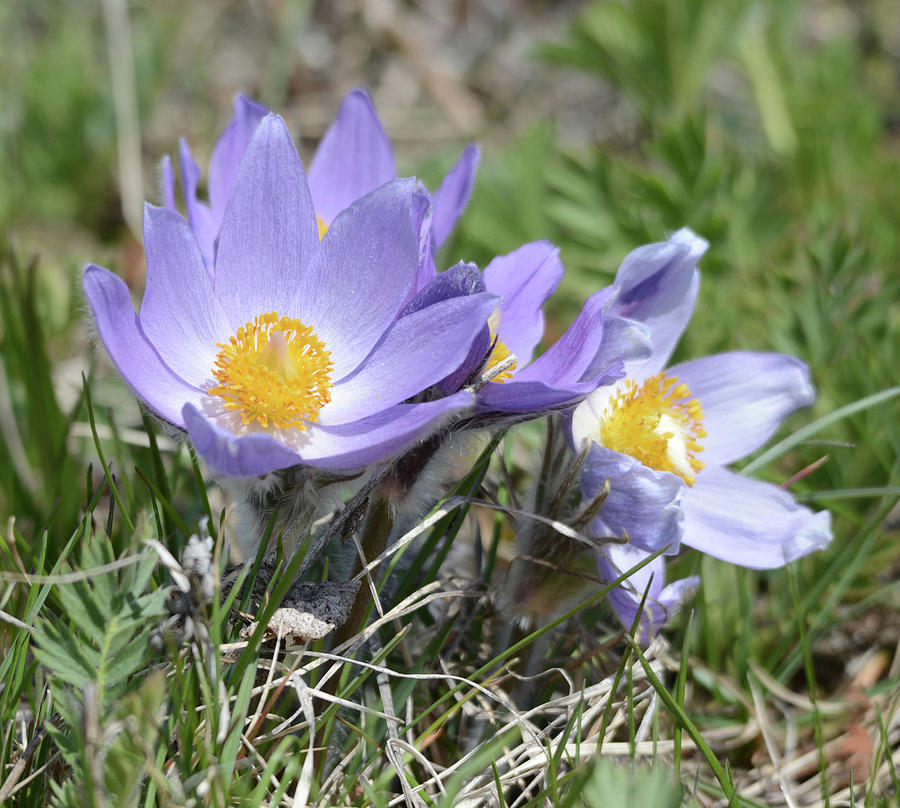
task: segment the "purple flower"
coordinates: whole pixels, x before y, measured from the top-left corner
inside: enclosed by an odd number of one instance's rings
[[[605,332],[603,311],[612,291],[608,288],[601,290],[590,297],[569,329],[537,358],[533,357],[544,330],[543,304],[552,295],[562,278],[564,269],[555,246],[544,240],[522,246],[510,254],[494,258],[483,271],[486,290],[500,297],[500,307],[491,326],[489,352],[483,373],[488,375],[505,359],[514,362],[505,372],[493,378],[478,391],[477,411],[482,414],[501,413],[535,413],[570,406],[601,385],[610,383],[621,376],[624,367],[619,356],[603,363],[601,352]]]
[[[788,414],[813,402],[815,395],[806,365],[793,357],[771,353],[734,352],[710,356],[664,369],[690,318],[700,283],[696,262],[706,249],[706,242],[684,229],[665,242],[638,248],[627,257],[618,273],[608,311],[644,323],[650,328],[650,354],[646,359],[626,362],[626,376],[615,385],[598,389],[573,411],[571,430],[576,448],[591,440],[582,475],[582,490],[587,499],[596,496],[608,480],[610,493],[591,530],[598,536],[628,536],[635,553],[668,547],[667,553],[677,552],[680,542],[731,563],[755,569],[777,568],[831,542],[830,513],[810,511],[777,486],[744,477],[725,468],[765,444]],[[619,612],[628,624],[628,608]]]
[[[608,598],[618,618],[628,630],[634,625],[643,600],[643,608],[635,637],[646,646],[651,637],[673,616],[678,612],[686,601],[693,597],[700,583],[699,576],[693,576],[665,585],[665,562],[663,556],[658,556],[632,574],[608,594]],[[629,544],[618,544],[612,543],[596,554],[601,575],[608,581],[615,580],[648,558],[648,554]]]
[[[118,370],[148,409],[187,434],[215,473],[240,476],[255,475],[298,464],[337,470],[364,467],[429,434],[451,415],[472,406],[473,396],[466,392],[421,403],[407,403],[460,364],[498,301],[487,293],[452,299],[398,321],[398,314],[414,290],[419,256],[419,239],[414,220],[423,203],[412,179],[390,180],[335,215],[321,241],[304,168],[281,118],[269,114],[257,125],[227,191],[212,272],[207,272],[197,239],[182,217],[168,208],[145,207],[144,236],[148,268],[146,291],[138,315],[134,312],[126,284],[105,269],[90,265],[83,283],[102,340]]]
[[[534,355],[544,330],[543,304],[552,295],[565,272],[556,247],[545,240],[524,245],[511,253],[492,260],[482,274],[474,265],[462,264],[425,278],[423,287],[405,311],[418,311],[453,297],[490,292],[501,300],[464,362],[438,386],[444,395],[462,388],[476,389],[476,413],[464,423],[470,427],[497,426],[540,416],[554,410],[572,407],[599,386],[614,382],[624,374],[624,359],[646,356],[650,348],[646,327],[609,310],[617,289],[610,287],[599,291],[589,298],[577,318],[560,339],[535,359]]]
[[[356,88],[343,99],[335,120],[322,139],[309,168],[308,183],[320,235],[328,228],[339,214],[357,200],[397,176],[392,148],[367,92]],[[234,102],[234,117],[217,142],[210,162],[208,204],[198,200],[197,191],[201,173],[185,141],[181,141],[179,154],[185,204],[188,220],[197,237],[206,265],[213,268],[217,241],[223,222],[226,205],[242,159],[256,129],[268,112],[266,108],[239,95]],[[471,145],[466,148],[434,194],[427,236],[433,249],[437,249],[447,237],[468,201],[474,181],[479,155],[478,147]],[[175,211],[175,179],[170,160],[163,162],[163,188],[165,205]]]

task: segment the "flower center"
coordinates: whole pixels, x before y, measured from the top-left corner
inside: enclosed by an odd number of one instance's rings
[[[208,389],[208,394],[222,398],[226,410],[240,413],[243,424],[256,422],[263,427],[306,429],[307,423],[316,421],[320,409],[331,400],[331,360],[324,342],[315,335],[311,327],[296,319],[279,316],[277,311],[259,315],[242,327],[225,343],[218,343],[219,350],[212,373],[219,384]]]
[[[497,373],[492,378],[491,375],[494,369],[513,355],[508,347],[500,340],[494,338],[492,333],[492,341],[493,347],[488,357],[485,365],[484,376],[489,377],[491,382],[503,383],[513,377],[513,372],[517,366],[516,360],[507,368]]]
[[[318,236],[321,241],[328,230],[329,226],[322,218],[316,215],[316,220],[318,231]]]
[[[495,311],[488,319],[491,349],[485,361],[482,376],[493,382],[502,383],[513,377],[517,364],[516,358],[505,344],[499,339],[498,334],[500,319],[499,311]],[[503,370],[495,374],[495,369],[511,357],[513,358],[513,362]]]
[[[704,449],[698,441],[707,435],[702,426],[703,413],[699,400],[693,398],[687,385],[661,373],[647,379],[640,388],[633,380],[626,381],[620,391],[609,403],[602,414],[599,434],[603,446],[634,457],[651,469],[676,473],[690,486],[697,480],[695,476],[705,465],[694,456]]]

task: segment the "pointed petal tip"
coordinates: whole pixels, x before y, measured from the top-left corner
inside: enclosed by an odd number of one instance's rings
[[[435,214],[432,224],[432,235],[436,249],[446,240],[469,201],[474,186],[476,170],[480,159],[480,152],[475,144],[470,144],[462,152],[454,165],[444,178],[434,193]]]
[[[695,485],[687,491],[682,504],[685,515],[684,543],[688,546],[729,563],[753,569],[770,569],[779,568],[803,556],[827,546],[832,538],[830,512],[814,512],[797,502],[790,493],[773,484],[743,476],[716,466],[707,466],[697,477]]]
[[[260,113],[262,118],[271,111],[268,108],[257,102],[247,95],[240,93],[235,96],[233,103],[233,107],[236,115],[247,112],[254,113]]]
[[[82,285],[84,290],[90,301],[90,295],[98,289],[98,284],[102,282],[102,276],[111,276],[120,282],[124,283],[108,269],[99,265],[92,263],[87,263],[84,268],[82,275]]]
[[[796,394],[797,408],[811,406],[815,401],[817,397],[817,391],[812,381],[812,377],[811,370],[807,363],[795,357],[789,357],[796,361],[798,368],[798,372],[800,377]]]
[[[175,195],[175,177],[172,160],[169,154],[165,154],[160,161],[158,171],[160,194],[164,205],[174,210],[177,210]]]
[[[374,105],[370,94],[366,88],[360,85],[348,92],[343,101],[350,99],[362,100],[374,107]]]
[[[370,98],[364,90],[357,88],[346,95],[340,105],[335,119],[320,141],[309,168],[309,182],[317,213],[326,223],[330,223],[337,215],[358,199],[396,176],[396,171],[392,146]]]
[[[815,513],[803,524],[792,539],[786,543],[784,547],[785,563],[789,563],[818,550],[824,549],[831,543],[833,536],[831,522],[831,514],[828,510]]]
[[[694,255],[698,258],[704,254],[710,246],[710,242],[696,233],[688,227],[683,227],[676,231],[669,237],[669,241],[688,246],[692,255]]]
[[[253,136],[252,140],[262,137],[278,136],[285,137],[293,143],[286,123],[280,115],[269,110],[262,119]]]
[[[184,219],[177,211],[166,205],[156,205],[148,201],[144,201],[142,209],[144,231],[148,225],[148,219],[151,223],[154,221],[168,219],[173,222],[177,220],[184,222]]]
[[[190,175],[182,177],[183,182],[187,183],[190,177],[199,176],[200,170],[196,162],[193,157],[188,141],[184,136],[180,136],[178,143],[178,151],[181,170],[183,174]]]

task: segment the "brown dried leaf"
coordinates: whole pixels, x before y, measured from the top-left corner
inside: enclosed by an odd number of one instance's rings
[[[839,761],[845,767],[848,775],[852,773],[854,782],[865,782],[869,772],[875,750],[869,733],[862,724],[854,723],[845,730],[841,742],[830,756],[832,760]]]

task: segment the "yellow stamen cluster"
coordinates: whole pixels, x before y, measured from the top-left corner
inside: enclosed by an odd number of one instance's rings
[[[490,376],[493,369],[499,365],[512,355],[510,351],[503,342],[497,339],[494,343],[491,351],[487,359],[484,372],[485,376]],[[517,365],[516,361],[506,369],[498,373],[489,380],[491,381],[501,383],[506,381],[513,377],[513,372]]]
[[[318,231],[318,236],[321,241],[328,230],[329,226],[322,218],[316,215],[316,220]]]
[[[629,379],[607,406],[601,418],[600,433],[602,445],[613,450],[635,457],[648,467],[677,474],[690,486],[696,481],[695,474],[705,466],[695,455],[704,449],[698,441],[707,435],[702,425],[703,413],[699,400],[693,398],[687,385],[661,373],[646,380],[641,387]]]
[[[483,375],[490,378],[494,369],[513,355],[507,346],[497,337],[497,327],[492,316],[488,322],[490,333],[491,349],[485,361]],[[509,367],[493,376],[489,381],[501,383],[506,381],[513,377],[518,361],[514,361]]]
[[[330,354],[311,328],[300,321],[271,312],[259,315],[242,327],[225,343],[218,343],[219,350],[212,373],[219,384],[208,389],[208,394],[222,398],[226,410],[240,413],[243,424],[255,422],[264,427],[305,429],[308,422],[316,422],[320,409],[331,400]]]

